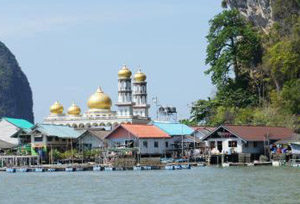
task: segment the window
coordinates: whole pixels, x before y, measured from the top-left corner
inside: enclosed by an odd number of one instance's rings
[[[257,142],[253,142],[253,147],[257,147]]]
[[[248,144],[250,143],[246,142],[244,146],[247,148],[249,145]]]
[[[147,148],[148,146],[148,142],[147,141],[143,141],[143,147]]]
[[[53,137],[47,137],[47,141],[51,142],[53,139]]]
[[[210,146],[211,148],[215,148],[215,141],[210,141]]]
[[[55,137],[55,141],[59,141],[59,138],[57,137]]]
[[[66,142],[66,139],[62,139],[63,142]]]
[[[228,141],[228,146],[231,147],[237,147],[237,141]]]
[[[158,148],[158,141],[155,141],[154,143],[154,147],[157,148]]]
[[[165,147],[168,148],[169,147],[169,143],[167,142],[165,142]]]
[[[43,141],[43,137],[34,137],[34,141],[37,142],[42,142]]]

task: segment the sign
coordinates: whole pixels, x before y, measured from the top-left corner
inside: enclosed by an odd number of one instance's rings
[[[233,135],[229,132],[217,132],[218,136],[219,136],[223,138],[227,138],[234,137],[234,135]]]

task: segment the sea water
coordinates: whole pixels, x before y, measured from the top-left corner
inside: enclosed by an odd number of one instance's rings
[[[54,172],[32,173],[34,172],[9,174],[4,172],[0,174],[0,203],[57,203],[164,203],[300,203],[300,168],[282,167],[232,167],[228,168],[206,167],[199,167],[188,170],[169,171],[165,170],[141,171],[79,172]]]

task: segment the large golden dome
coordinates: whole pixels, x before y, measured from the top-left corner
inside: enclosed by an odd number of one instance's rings
[[[119,69],[118,76],[119,78],[123,78],[127,79],[131,77],[132,73],[126,66],[125,64],[120,71]]]
[[[140,71],[142,70],[138,70],[136,74],[134,76],[134,80],[137,82],[142,82],[146,81],[146,75],[142,72]]]
[[[81,112],[81,110],[79,106],[78,106],[74,103],[69,107],[68,111],[68,115],[79,116]]]
[[[88,101],[88,105],[89,109],[106,109],[110,110],[111,106],[112,106],[112,102],[109,96],[104,93],[100,87],[99,87],[95,93],[91,96],[90,97]]]
[[[57,101],[50,107],[50,112],[53,114],[57,114],[58,115],[62,114],[64,109],[62,105]]]

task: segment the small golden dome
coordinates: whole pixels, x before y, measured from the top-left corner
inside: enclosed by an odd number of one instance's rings
[[[119,69],[118,76],[119,78],[123,78],[127,79],[131,77],[132,73],[126,66],[125,64],[120,71]]]
[[[136,74],[134,76],[135,81],[138,82],[142,82],[146,81],[146,75],[142,72],[140,71],[142,70],[138,70]]]
[[[112,102],[109,96],[104,93],[100,87],[99,87],[96,92],[91,96],[90,97],[88,101],[88,105],[89,109],[106,109],[110,110],[111,106],[112,106]]]
[[[68,115],[71,115],[76,116],[80,115],[81,111],[80,107],[75,104],[74,102],[69,108],[68,111]]]
[[[59,115],[63,113],[64,109],[62,105],[57,101],[50,107],[50,112],[53,114],[58,114]]]

